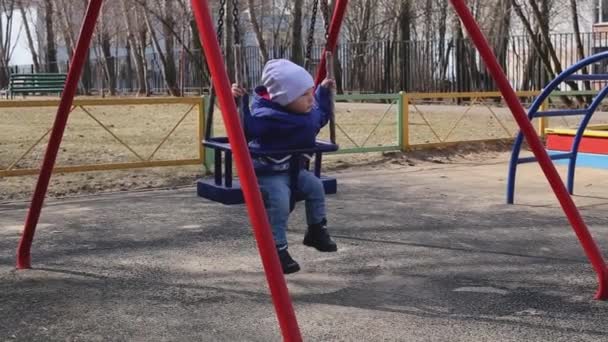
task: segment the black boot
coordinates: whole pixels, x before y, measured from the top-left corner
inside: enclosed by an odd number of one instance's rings
[[[299,265],[296,261],[292,259],[289,253],[288,254],[287,246],[281,247],[277,246],[277,250],[280,261],[282,268],[284,274],[289,274],[297,272],[301,269]]]
[[[307,246],[312,247],[322,252],[337,252],[337,247],[336,243],[332,240],[326,227],[326,222],[325,218],[323,221],[317,224],[309,225],[309,226],[304,238],[303,244]]]

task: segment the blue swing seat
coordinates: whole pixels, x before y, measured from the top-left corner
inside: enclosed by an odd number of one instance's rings
[[[233,179],[232,168],[232,152],[228,137],[213,137],[203,140],[203,146],[214,149],[214,174],[213,178],[204,178],[197,181],[197,192],[198,196],[227,205],[240,204],[244,203],[244,199],[240,184],[237,180]],[[263,150],[249,147],[249,151],[252,157],[266,157],[291,155],[290,173],[295,168],[300,168],[300,161],[303,155],[315,155],[314,170],[314,174],[322,180],[324,188],[326,194],[333,194],[337,193],[337,182],[336,178],[323,176],[321,174],[322,154],[337,151],[340,147],[335,144],[317,139],[315,147],[303,149],[285,150]],[[243,114],[243,118],[245,131],[247,134],[247,123],[251,117],[248,96],[246,95],[241,100],[241,110]],[[300,201],[304,199],[303,195],[299,192],[295,190],[294,197],[295,201]],[[247,140],[250,140],[246,134]]]

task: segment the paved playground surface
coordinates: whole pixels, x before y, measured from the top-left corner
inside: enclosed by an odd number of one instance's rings
[[[506,154],[500,154],[497,158],[480,162],[463,160],[445,164],[402,160],[339,172],[339,194],[328,199],[330,225],[341,250],[336,254],[321,254],[300,245],[305,227],[301,204],[291,219],[290,249],[303,270],[287,279],[304,339],[310,341],[608,341],[608,303],[592,300],[597,284],[595,276],[537,165],[523,165],[518,180],[516,206],[504,205]],[[227,207],[197,198],[193,187],[176,190],[123,193],[48,201],[41,218],[33,249],[33,270],[14,271],[14,253],[28,203],[0,204],[0,341],[278,341],[282,339],[243,205]],[[605,171],[578,169],[576,201],[599,244],[608,250],[608,184]]]

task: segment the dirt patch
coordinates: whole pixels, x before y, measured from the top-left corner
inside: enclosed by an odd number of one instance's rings
[[[48,197],[59,198],[87,194],[163,188],[173,188],[193,185],[194,181],[202,176],[201,167],[194,166],[186,167],[173,167],[155,168],[135,170],[58,174],[54,175],[51,179],[48,192]],[[31,198],[38,176],[24,176],[22,177],[0,178],[0,201],[6,201],[25,200]]]

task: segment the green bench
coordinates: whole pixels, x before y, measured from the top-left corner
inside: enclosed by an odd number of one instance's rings
[[[15,95],[20,93],[24,95],[28,94],[45,93],[53,93],[62,94],[67,76],[65,73],[31,73],[29,74],[10,74],[9,87],[7,97],[7,99],[10,94],[10,98],[13,99]]]

